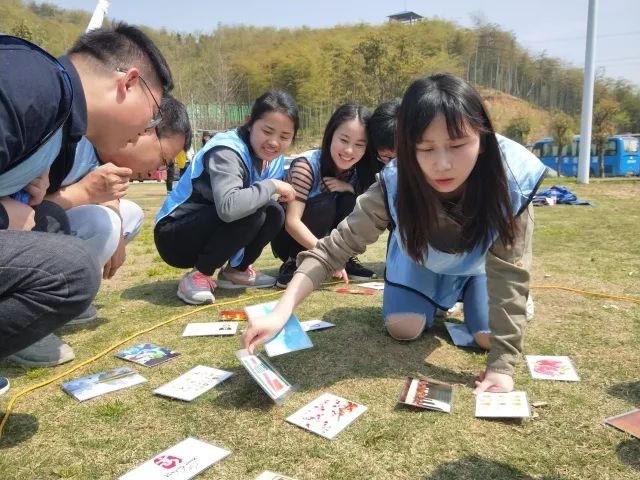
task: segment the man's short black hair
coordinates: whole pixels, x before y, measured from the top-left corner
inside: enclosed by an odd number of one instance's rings
[[[110,28],[99,28],[83,34],[79,37],[67,53],[70,55],[87,56],[104,66],[106,70],[114,70],[118,68],[128,69],[134,67],[138,68],[145,81],[155,86],[160,86],[165,92],[173,89],[174,85],[171,72],[165,58],[150,38],[138,28],[122,23],[118,23]]]
[[[192,131],[186,108],[182,103],[169,93],[165,93],[161,102],[160,108],[162,115],[162,122],[157,126],[156,131],[158,138],[166,138],[181,134],[185,136],[185,141],[183,149],[186,151],[190,149],[192,138]]]
[[[381,104],[376,108],[369,121],[367,127],[369,140],[375,150],[387,149],[391,150],[395,150],[395,141],[396,119],[400,103],[400,99],[395,99]]]

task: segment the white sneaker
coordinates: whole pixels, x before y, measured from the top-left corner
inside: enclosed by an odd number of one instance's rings
[[[526,320],[529,321],[533,319],[534,318],[535,310],[534,303],[532,297],[529,295],[527,299],[526,306]]]
[[[187,304],[197,305],[213,303],[215,299],[213,292],[217,285],[215,281],[210,277],[196,270],[193,270],[182,277],[179,284],[177,292],[177,296]]]
[[[59,365],[75,359],[75,354],[69,345],[65,343],[58,337],[53,334],[49,334],[40,340],[8,357],[6,359],[23,366],[34,367],[50,367]]]

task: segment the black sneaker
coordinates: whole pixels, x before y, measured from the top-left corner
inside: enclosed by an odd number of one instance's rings
[[[376,279],[377,275],[374,271],[363,266],[360,262],[357,257],[350,258],[345,267],[347,273],[349,278],[355,280],[359,280]]]
[[[276,282],[276,286],[280,288],[286,288],[288,284],[291,280],[297,268],[295,259],[289,259],[281,265],[278,276]]]

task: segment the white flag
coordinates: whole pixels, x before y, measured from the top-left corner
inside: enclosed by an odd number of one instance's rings
[[[98,4],[96,6],[88,26],[85,32],[88,32],[101,27],[105,16],[107,12],[110,2],[109,0],[98,0]]]

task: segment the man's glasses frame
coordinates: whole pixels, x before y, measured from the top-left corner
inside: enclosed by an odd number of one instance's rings
[[[161,123],[162,119],[162,114],[159,102],[157,100],[153,94],[149,86],[142,76],[143,75],[138,74],[138,76],[150,95],[157,109],[153,114],[152,119],[147,123],[146,129],[150,129],[155,128]],[[128,74],[128,69],[117,67],[115,70],[120,73]]]

